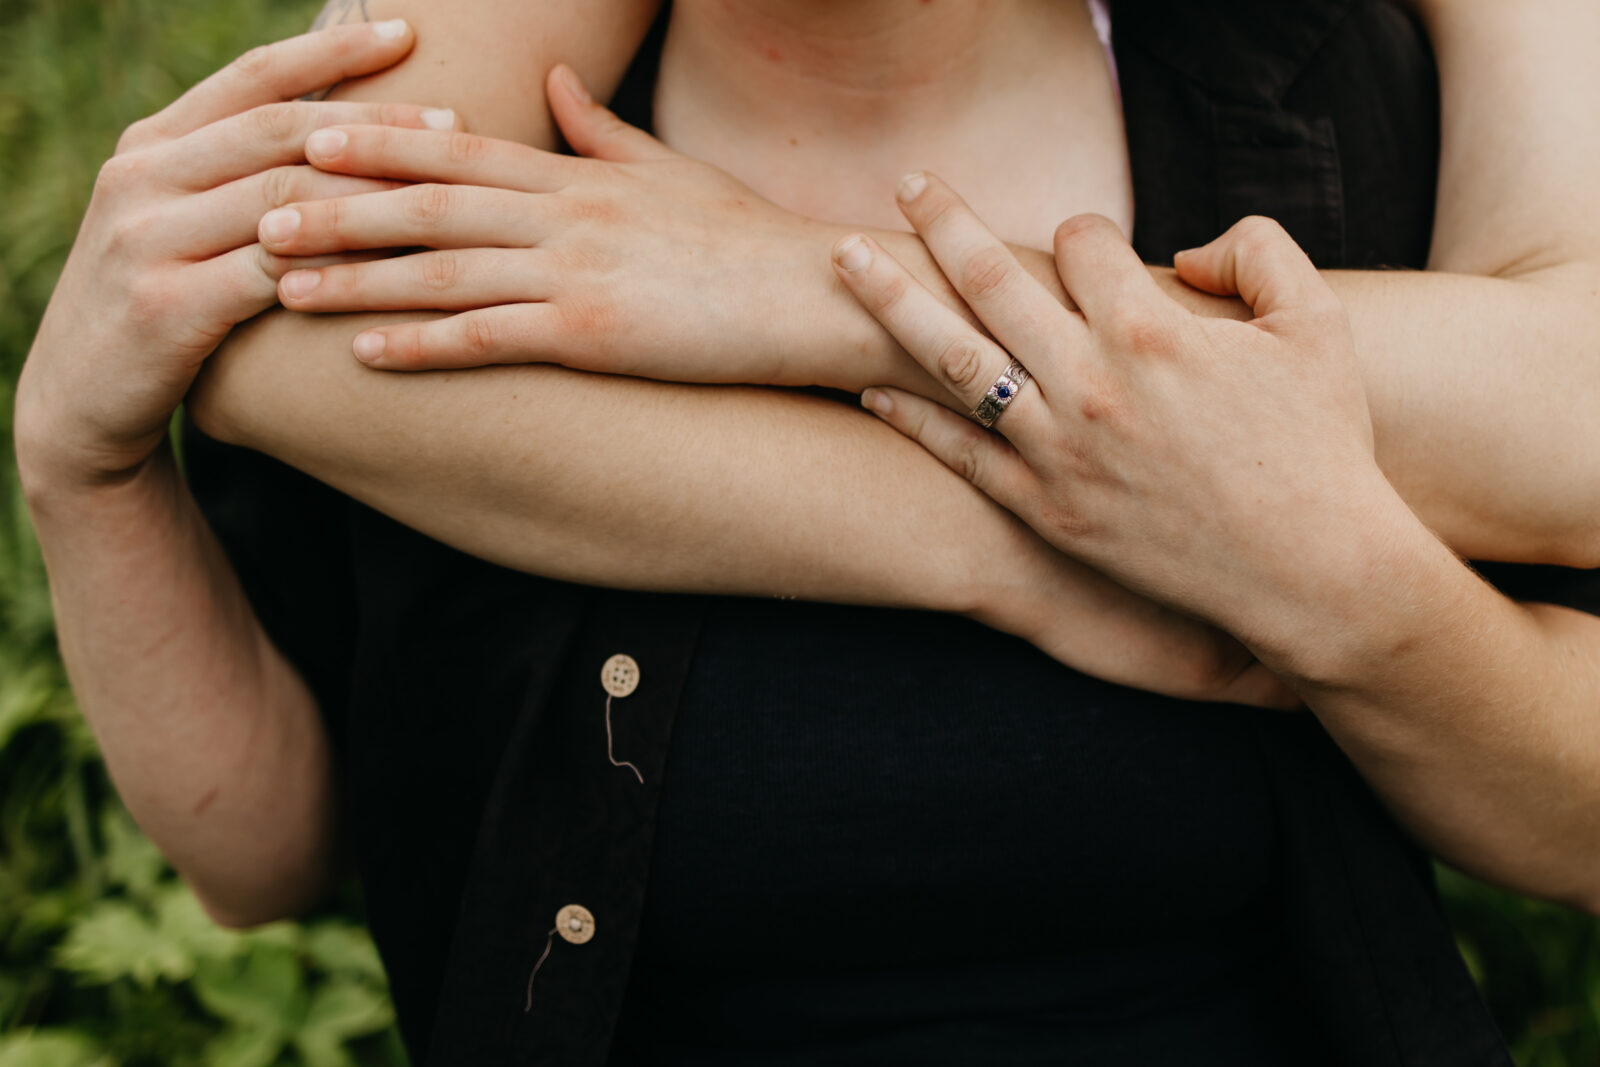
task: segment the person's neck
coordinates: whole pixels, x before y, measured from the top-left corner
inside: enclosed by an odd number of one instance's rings
[[[948,126],[969,112],[972,102],[1023,81],[1039,69],[1028,61],[1082,33],[1088,20],[1063,13],[1059,0],[677,0],[663,62],[671,70],[673,87],[702,119],[713,118],[730,136],[781,135],[796,143],[819,137],[835,143],[878,139],[888,127],[904,131],[928,124]],[[677,113],[670,105],[661,117],[669,127]]]

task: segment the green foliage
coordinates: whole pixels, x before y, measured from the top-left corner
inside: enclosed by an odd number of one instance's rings
[[[381,965],[360,921],[359,900],[301,924],[282,923],[242,933],[217,928],[116,800],[88,730],[76,710],[56,653],[45,573],[21,501],[9,450],[13,385],[101,163],[124,126],[167,103],[187,86],[255,43],[301,31],[315,14],[315,0],[282,4],[173,0],[0,0],[0,779],[0,1067],[342,1067],[404,1064]]]
[[[270,4],[263,0],[0,0],[0,679],[0,1067],[263,1067],[404,1064],[377,954],[359,922],[359,901],[302,924],[282,923],[243,933],[216,928],[129,818],[110,789],[91,737],[76,711],[54,648],[48,592],[38,549],[29,531],[9,453],[12,385],[92,188],[94,175],[122,129],[252,44],[297,32],[310,22],[317,0]],[[1554,906],[1523,900],[1442,871],[1442,886],[1460,942],[1524,1067],[1587,1067],[1600,1062],[1600,924]]]

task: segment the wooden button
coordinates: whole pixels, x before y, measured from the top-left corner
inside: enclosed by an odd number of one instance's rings
[[[595,920],[593,914],[580,904],[569,904],[558,911],[555,923],[556,932],[567,942],[575,944],[583,944],[591,940],[595,932]]]
[[[630,656],[619,653],[610,657],[602,667],[601,680],[604,690],[613,698],[625,698],[636,690],[640,681],[640,669],[636,661]]]

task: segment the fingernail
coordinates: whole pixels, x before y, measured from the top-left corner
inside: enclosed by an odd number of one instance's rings
[[[861,402],[863,407],[879,415],[887,415],[892,407],[892,400],[886,393],[874,388],[869,388],[861,393]]]
[[[332,157],[338,154],[348,143],[348,135],[342,131],[333,129],[322,129],[314,132],[308,136],[305,146],[308,156]]]
[[[872,253],[861,236],[857,235],[846,238],[835,247],[834,257],[838,265],[848,272],[856,272],[868,266],[872,260]]]
[[[259,225],[259,234],[264,241],[275,243],[285,242],[297,232],[301,224],[301,217],[298,211],[291,208],[279,208],[266,213],[262,218]]]
[[[280,286],[286,296],[292,299],[298,299],[306,297],[317,288],[321,280],[320,271],[312,270],[295,270],[284,275],[280,282]]]
[[[577,99],[586,104],[592,103],[592,97],[581,80],[573,69],[568,66],[564,66],[561,73],[562,79],[570,91]]]
[[[915,200],[924,190],[927,184],[927,178],[925,172],[914,172],[903,177],[898,185],[896,195],[898,200],[903,203],[909,203]]]
[[[386,339],[383,334],[375,332],[365,332],[357,335],[353,342],[353,351],[357,358],[363,362],[369,363],[383,354],[386,347]]]
[[[373,31],[380,39],[391,40],[400,38],[406,34],[408,25],[405,19],[393,19],[373,24]]]
[[[426,109],[421,114],[422,123],[429,129],[442,131],[454,128],[456,120],[455,112],[451,109]]]

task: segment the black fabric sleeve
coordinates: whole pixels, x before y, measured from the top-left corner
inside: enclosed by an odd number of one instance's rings
[[[267,635],[302,675],[319,703],[339,763],[346,766],[348,701],[357,621],[355,590],[350,551],[350,499],[308,476],[260,453],[219,442],[199,431],[185,415],[182,425],[182,456],[189,487],[227,555]]]

